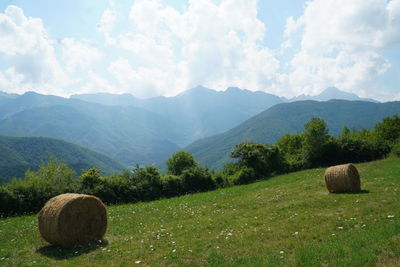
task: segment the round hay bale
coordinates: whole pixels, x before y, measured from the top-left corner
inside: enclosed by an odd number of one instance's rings
[[[94,196],[82,194],[73,194],[69,193],[59,195],[50,199],[41,210],[38,215],[39,229],[42,237],[48,242],[54,245],[59,245],[65,247],[72,247],[80,245],[84,245],[97,242],[102,239],[106,231],[107,225],[107,216],[106,209],[102,201],[98,198]]]
[[[331,193],[356,192],[360,192],[361,188],[360,176],[355,166],[351,164],[344,164],[330,167],[326,169],[324,177],[327,188]]]

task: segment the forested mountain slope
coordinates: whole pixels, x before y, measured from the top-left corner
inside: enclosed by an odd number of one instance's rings
[[[65,141],[50,138],[38,137],[10,137],[0,136],[0,178],[22,177],[27,169],[35,170],[42,164],[47,163],[50,157],[54,156],[59,160],[64,162],[75,170],[79,174],[84,170],[90,168],[97,168],[101,169],[103,174],[110,174],[120,172],[124,167],[110,158],[104,155]]]
[[[200,163],[212,168],[220,167],[229,160],[229,154],[237,143],[247,141],[274,144],[278,138],[287,133],[298,133],[304,131],[304,124],[312,118],[317,117],[321,118],[327,122],[331,135],[338,135],[344,126],[357,130],[364,128],[369,129],[384,118],[396,114],[400,114],[400,102],[377,103],[360,101],[331,100],[326,102],[308,101],[301,101],[276,105],[261,113],[253,117],[236,127],[224,133],[199,140],[186,147],[185,150],[191,152]]]

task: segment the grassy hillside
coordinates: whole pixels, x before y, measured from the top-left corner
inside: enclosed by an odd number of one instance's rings
[[[276,105],[261,113],[253,117],[236,127],[224,133],[198,140],[184,149],[191,152],[200,163],[209,167],[216,168],[221,167],[225,162],[229,161],[229,154],[233,149],[235,145],[241,142],[248,141],[273,144],[283,135],[289,133],[298,133],[304,131],[304,124],[314,117],[318,117],[326,121],[331,135],[337,136],[346,125],[351,129],[359,130],[363,128],[370,129],[378,122],[384,118],[396,114],[400,114],[400,102],[377,103],[358,101],[332,100],[327,102],[305,101],[294,102]]]
[[[27,169],[37,169],[42,164],[46,163],[49,159],[50,155],[54,155],[58,159],[65,162],[79,174],[82,170],[94,167],[101,169],[104,174],[109,174],[118,172],[122,170],[123,166],[108,157],[104,155],[76,145],[60,140],[50,138],[38,137],[8,137],[0,136],[0,177],[5,178],[22,177]]]
[[[281,176],[259,183],[153,202],[108,207],[109,225],[104,241],[90,248],[64,249],[50,246],[40,239],[35,216],[0,219],[0,266],[94,266],[246,266],[400,266],[400,208],[398,200],[400,189],[400,159],[391,159],[357,165],[362,178],[363,194],[328,194],[323,181],[323,169],[314,169]]]

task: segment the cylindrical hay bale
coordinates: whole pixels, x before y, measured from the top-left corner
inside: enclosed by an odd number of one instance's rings
[[[328,190],[332,193],[354,192],[358,192],[361,190],[361,186],[360,177],[358,172],[355,166],[351,164],[344,164],[330,167],[326,169],[325,174],[325,182]]]
[[[72,194],[68,193],[59,195],[50,199],[38,214],[39,228],[42,237],[48,242],[54,245],[59,245],[65,247],[72,247],[80,245],[84,245],[97,242],[102,239],[106,231],[107,225],[107,216],[106,209],[102,201],[98,198],[94,196],[82,194]]]

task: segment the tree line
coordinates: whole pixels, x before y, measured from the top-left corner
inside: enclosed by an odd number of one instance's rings
[[[141,167],[137,166],[130,170],[124,170],[122,173],[110,176],[101,176],[99,169],[93,168],[83,171],[78,177],[69,166],[53,157],[36,171],[28,170],[22,179],[13,179],[8,183],[0,187],[0,217],[38,212],[48,199],[59,194],[70,192],[90,194],[100,197],[106,204],[129,203],[153,200],[206,191],[263,180],[275,175],[310,168],[333,165],[350,162],[354,163],[382,159],[389,155],[400,156],[400,117],[397,115],[386,118],[372,129],[356,131],[344,126],[341,134],[336,137],[330,136],[326,122],[318,118],[314,118],[305,124],[303,133],[283,135],[274,145],[245,142],[236,145],[231,154],[234,161],[226,164],[222,170],[218,171],[210,170],[200,165],[189,152],[181,151],[176,152],[166,161],[167,169],[164,175],[160,170],[154,166]]]

